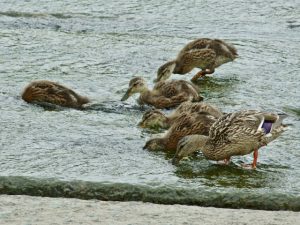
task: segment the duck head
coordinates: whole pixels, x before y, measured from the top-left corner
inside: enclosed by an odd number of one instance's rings
[[[154,138],[149,140],[148,140],[143,148],[143,149],[147,149],[151,151],[161,151],[165,149],[165,146],[164,139],[160,138]]]
[[[174,70],[176,66],[176,61],[171,61],[169,62],[168,62],[163,65],[158,69],[157,73],[157,77],[154,81],[154,82],[158,82],[161,81],[166,80],[170,77]]]
[[[167,121],[167,117],[160,111],[156,109],[152,110],[145,112],[140,123],[138,125],[143,128],[154,128],[152,129],[159,128],[164,128]]]
[[[129,83],[129,86],[126,92],[122,98],[121,101],[125,101],[126,100],[132,95],[136,93],[143,93],[143,92],[148,90],[147,87],[146,81],[142,78],[140,77],[136,77],[132,79],[131,79]]]
[[[178,143],[176,152],[172,160],[172,164],[176,165],[184,158],[190,155],[196,151],[198,150],[202,150],[206,143],[208,139],[208,137],[203,135],[190,135],[183,137]]]

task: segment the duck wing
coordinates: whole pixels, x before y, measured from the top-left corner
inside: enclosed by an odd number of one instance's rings
[[[184,54],[186,54],[184,53],[191,51],[189,50],[202,49],[209,48],[209,46],[212,40],[207,38],[201,38],[190,42],[186,45],[185,46],[179,53],[177,57],[178,58],[182,57],[180,56]]]
[[[252,110],[242,111],[228,114],[222,117],[215,122],[210,129],[209,136],[213,144],[218,148],[222,148],[227,151],[232,153],[232,155],[242,155],[247,154],[263,145],[263,137],[265,134],[263,130],[259,128],[264,121],[264,117],[261,112]]]
[[[179,80],[173,80],[169,81],[163,81],[159,82],[154,86],[153,91],[157,96],[162,96],[167,98],[171,98],[182,93],[182,89],[187,89],[189,88],[186,82],[187,81]]]
[[[72,90],[57,83],[48,81],[38,81],[30,84],[25,90],[22,96],[23,99],[28,102],[46,102],[58,105],[71,107],[75,107],[76,105],[80,105],[88,102],[88,99],[80,96]]]
[[[168,131],[165,137],[169,140],[168,143],[170,149],[176,149],[178,143],[180,139],[188,135],[195,134],[208,135],[209,129],[211,125],[215,122],[215,119],[209,115],[207,114],[198,115],[200,114],[181,113],[178,118],[176,118],[173,124]]]
[[[191,50],[184,52],[177,60],[177,64],[175,69],[178,70],[177,73],[185,73],[190,71],[194,68],[197,67],[202,69],[211,68],[212,68],[215,63],[216,57],[217,56],[214,50],[210,49],[191,49]]]
[[[238,57],[237,49],[232,45],[223,41],[224,40],[217,39],[215,39],[210,43],[209,48],[210,48],[214,50],[216,52],[217,56],[222,56],[229,59],[233,60],[237,57]]]
[[[180,95],[176,95],[170,98],[171,97],[159,96],[154,96],[147,100],[147,103],[154,106],[156,108],[161,109],[168,108],[172,108],[177,106],[181,104],[182,102],[190,100],[189,99],[189,97],[184,94],[178,94]]]
[[[221,146],[228,151],[235,152],[235,154],[241,154],[241,155],[250,153],[250,152],[263,146],[270,142],[279,136],[284,130],[284,125],[276,125],[281,119],[277,114],[252,110],[247,110],[228,114],[222,117],[215,122],[212,126],[209,134],[211,141],[217,145]],[[271,128],[267,125],[265,125],[269,123],[271,124]]]
[[[193,113],[206,113],[216,118],[219,118],[224,115],[223,114],[217,107],[208,103],[202,102],[198,102],[200,103],[190,103],[189,108],[186,109],[186,111]]]

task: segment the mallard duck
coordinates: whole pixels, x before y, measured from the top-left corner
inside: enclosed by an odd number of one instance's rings
[[[185,136],[193,134],[198,134],[207,135],[210,127],[216,120],[214,117],[206,113],[182,113],[174,122],[174,123],[163,137],[159,138],[154,138],[147,141],[143,149],[154,150],[175,151],[179,140]]]
[[[153,90],[149,90],[147,86],[146,82],[143,78],[139,77],[134,77],[129,83],[129,87],[127,91],[122,98],[121,101],[125,101],[132,95],[136,93],[140,93],[138,101],[139,104],[142,105],[146,104],[154,106],[156,108],[171,108],[177,106],[181,103],[185,101],[202,101],[203,99],[198,93],[196,87],[190,83],[182,80],[178,80],[164,81],[159,82],[154,86]]]
[[[247,110],[227,114],[217,120],[211,127],[209,131],[209,136],[199,135],[193,135],[185,137],[178,143],[177,150],[173,160],[174,165],[177,163],[183,158],[198,150],[201,150],[207,159],[216,161],[223,160],[228,163],[231,157],[237,155],[245,155],[254,152],[254,158],[252,164],[248,165],[252,168],[256,168],[259,148],[266,145],[270,142],[278,137],[285,129],[286,125],[281,124],[286,115],[280,115],[272,113],[256,111],[257,110]]]
[[[173,123],[180,115],[182,113],[203,113],[203,112],[207,113],[216,118],[220,118],[223,114],[218,108],[208,103],[200,102],[182,102],[170,115],[166,115],[161,111],[157,109],[152,110],[145,112],[140,123],[139,124],[140,127],[145,128],[151,128],[158,129],[156,128],[168,129]]]
[[[214,73],[215,69],[216,68],[225,63],[232,61],[238,57],[237,51],[234,46],[223,41],[224,40],[214,39],[202,38],[193,41],[187,44],[179,53],[176,59],[168,62],[163,65],[158,69],[156,82],[168,79],[172,74],[185,74],[191,71],[196,67],[202,69],[194,76],[191,81],[195,82],[199,77]]]
[[[29,103],[43,104],[48,103],[65,107],[76,108],[81,108],[83,104],[90,102],[88,98],[81,96],[72,90],[68,88],[57,83],[50,81],[42,80],[40,81],[34,81],[29,84],[24,90],[22,97],[23,100]]]

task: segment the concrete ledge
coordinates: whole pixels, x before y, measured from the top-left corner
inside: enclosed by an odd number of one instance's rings
[[[121,202],[90,200],[85,200],[60,198],[35,197],[18,195],[0,195],[0,225],[15,224],[105,224],[111,224],[115,225],[124,224],[151,224],[155,225],[162,224],[188,224],[215,225],[220,224],[229,225],[254,225],[266,225],[270,224],[275,225],[294,225],[299,223],[300,219],[300,213],[288,211],[269,211],[241,209],[227,209],[208,207],[189,206],[181,205],[165,205],[137,202]]]

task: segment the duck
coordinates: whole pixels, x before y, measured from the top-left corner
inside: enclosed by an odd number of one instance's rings
[[[76,93],[76,92],[58,83],[50,81],[44,80],[40,80],[38,81],[34,81],[27,85],[24,90],[22,94],[22,98],[25,102],[29,103],[40,104],[38,105],[51,104],[56,105],[64,107],[75,108],[79,109],[83,107],[84,104],[89,103],[89,99]]]
[[[203,102],[188,102],[188,101],[180,104],[171,114],[167,115],[165,114],[161,111],[157,109],[154,109],[146,111],[143,116],[141,122],[137,125],[143,128],[158,129],[168,129],[180,115],[181,114],[185,112],[186,113],[203,113],[203,112],[207,113],[216,118],[220,118],[223,114],[217,107],[211,104]]]
[[[176,165],[183,158],[188,156],[197,150],[201,150],[204,156],[209,160],[218,161],[223,160],[228,165],[232,156],[243,155],[249,154],[253,152],[253,162],[248,165],[242,165],[246,168],[255,169],[257,165],[258,153],[258,149],[259,149],[279,137],[282,132],[286,130],[287,125],[282,124],[283,119],[287,117],[286,114],[279,114],[254,110],[244,110],[230,113],[229,113],[221,117],[210,127],[208,136],[202,135],[192,135],[184,137],[179,141],[176,152],[172,161]]]
[[[183,113],[175,120],[173,124],[162,137],[154,138],[147,141],[143,149],[147,149],[151,151],[171,151],[175,152],[178,144],[179,140],[188,135],[195,134],[208,135],[209,130],[210,126],[217,120],[215,118],[207,113],[203,112],[204,113]]]
[[[168,79],[172,74],[180,74],[182,75],[190,72],[195,68],[199,68],[202,70],[195,74],[191,80],[192,82],[196,82],[199,78],[205,76],[206,74],[210,74],[214,73],[215,69],[223,64],[230,62],[234,60],[238,57],[237,49],[231,44],[227,43],[223,40],[218,39],[200,38],[188,43],[184,48],[180,51],[175,60],[172,60],[160,66],[157,72],[157,78],[153,81],[156,82]]]
[[[128,89],[120,101],[125,101],[132,95],[136,93],[140,93],[138,100],[139,105],[149,105],[159,109],[168,108],[173,108],[177,106],[181,103],[187,101],[191,101],[195,102],[202,101],[203,97],[198,94],[198,88],[192,84],[186,81],[182,80],[172,80],[157,82],[152,90],[148,89],[146,81],[141,77],[135,77],[130,80]]]

